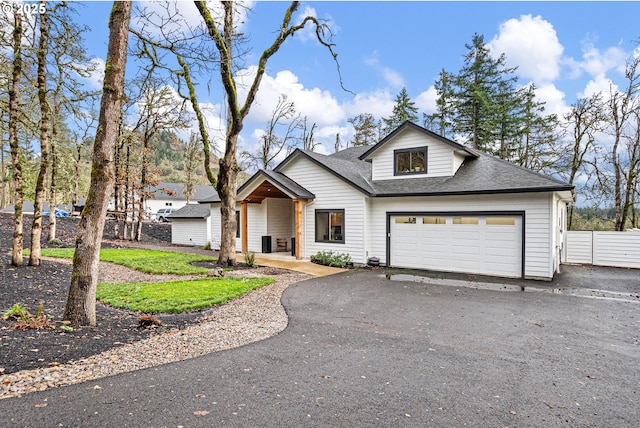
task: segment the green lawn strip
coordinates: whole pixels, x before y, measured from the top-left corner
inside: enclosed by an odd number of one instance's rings
[[[215,261],[216,259],[209,256],[196,254],[157,250],[119,248],[121,249],[101,249],[100,254],[100,260],[132,268],[145,273],[156,274],[172,274],[181,275],[202,274],[206,273],[209,269],[190,265],[195,262],[206,261]],[[47,249],[42,249],[42,256],[48,257],[67,258],[72,258],[75,250],[74,248],[51,248]]]
[[[254,290],[273,283],[275,279],[266,277],[250,278],[203,278],[188,280],[178,280],[161,282],[127,283],[100,283],[97,288],[97,300],[114,307],[149,313],[179,313],[208,307],[226,302]]]

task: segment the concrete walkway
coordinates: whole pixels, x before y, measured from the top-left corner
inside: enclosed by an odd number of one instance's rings
[[[261,266],[266,266],[291,270],[307,274],[318,277],[331,275],[346,271],[343,269],[320,265],[313,263],[308,260],[298,260],[291,256],[280,253],[272,253],[268,254],[255,254],[255,263]]]

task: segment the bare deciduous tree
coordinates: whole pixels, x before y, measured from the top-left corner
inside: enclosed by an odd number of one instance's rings
[[[578,174],[583,173],[584,177],[589,177],[592,172],[585,169],[591,164],[591,160],[595,155],[597,138],[597,134],[603,130],[603,110],[602,97],[599,93],[590,97],[581,99],[571,106],[571,110],[564,115],[565,126],[571,138],[569,146],[563,152],[559,170],[568,184],[575,185]],[[574,209],[573,203],[569,206],[568,221],[568,229],[572,228]],[[587,183],[583,183],[582,188],[586,188]]]
[[[285,12],[274,40],[260,55],[254,78],[250,83],[244,100],[240,101],[234,68],[234,51],[237,33],[234,23],[234,12],[235,2],[230,1],[222,2],[223,10],[222,23],[214,17],[205,1],[195,1],[196,6],[217,49],[219,56],[219,73],[221,82],[225,92],[228,115],[224,156],[220,161],[220,171],[214,185],[221,199],[221,239],[218,263],[233,265],[236,259],[235,243],[236,237],[236,203],[237,179],[240,170],[237,160],[237,149],[238,137],[243,127],[244,120],[253,105],[264,75],[268,61],[281,47],[286,40],[302,29],[309,23],[314,26],[317,40],[328,49],[335,61],[337,56],[333,51],[333,45],[327,41],[328,27],[313,16],[304,16],[297,25],[293,23],[293,16],[300,6],[298,1],[291,2]]]
[[[640,107],[640,57],[632,57],[628,61],[625,71],[626,85],[625,90],[621,92],[611,86],[607,107],[608,120],[610,121],[609,132],[613,139],[610,151],[607,159],[609,163],[608,167],[598,169],[603,187],[612,192],[615,211],[615,230],[624,230],[632,204],[635,188],[637,184],[637,167],[640,160],[640,150],[637,146],[637,135],[640,131],[637,126],[636,118]]]
[[[300,115],[296,113],[295,105],[293,101],[289,101],[286,95],[282,94],[278,99],[277,103],[272,113],[264,133],[261,137],[261,143],[258,149],[253,152],[244,150],[240,153],[240,157],[248,162],[250,168],[257,169],[270,169],[273,165],[274,160],[282,153],[290,153],[294,145],[293,141],[296,136],[296,131],[302,129],[302,119]]]

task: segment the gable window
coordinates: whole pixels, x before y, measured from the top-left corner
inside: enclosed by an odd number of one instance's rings
[[[427,147],[395,150],[394,153],[394,175],[417,174],[423,174],[427,172]]]
[[[315,210],[315,242],[322,242],[345,243],[345,238],[344,209],[337,210]]]

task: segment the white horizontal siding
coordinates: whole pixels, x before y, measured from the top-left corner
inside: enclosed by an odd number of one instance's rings
[[[212,203],[211,206],[210,222],[211,232],[211,248],[214,250],[220,250],[221,234],[221,220],[220,203]]]
[[[267,204],[266,199],[260,204],[248,204],[247,209],[248,225],[247,223],[248,237],[248,251],[256,253],[262,253],[262,236],[267,235],[267,218],[266,211]],[[237,238],[237,247],[238,251],[242,251],[241,244],[241,238]]]
[[[384,145],[374,152],[372,159],[372,172],[373,180],[400,179],[410,179],[413,177],[427,177],[450,176],[454,175],[454,151],[450,146],[415,130],[408,129],[397,136],[395,140]],[[394,174],[394,150],[403,149],[415,148],[428,146],[427,153],[427,174],[396,176]]]
[[[285,239],[287,243],[287,250],[290,251],[291,239],[294,235],[294,221],[293,203],[291,199],[269,198],[264,201],[267,205],[267,235],[272,237],[272,251],[277,252],[277,238]]]
[[[219,250],[221,241],[221,203],[212,203],[211,206],[210,224],[211,236],[211,248],[214,250]],[[241,239],[236,237],[236,252],[241,252]],[[238,205],[237,210],[241,209]]]
[[[525,252],[524,269],[526,277],[552,278],[553,274],[552,228],[555,223],[550,217],[552,212],[551,206],[551,196],[547,193],[542,194],[518,195],[479,195],[440,197],[376,198],[371,198],[371,208],[369,220],[370,226],[367,250],[369,257],[378,257],[384,263],[386,259],[386,213],[406,211],[423,212],[434,211],[449,212],[508,211],[525,211]]]
[[[303,252],[302,257],[307,258],[320,251],[332,251],[340,253],[349,253],[354,263],[365,263],[364,245],[365,241],[365,196],[353,187],[319,166],[302,157],[298,157],[284,167],[282,172],[298,184],[313,192],[316,198],[305,205],[303,212],[304,223],[303,230]],[[344,229],[345,243],[335,243],[315,242],[315,213],[316,209],[344,209],[345,231]]]
[[[211,228],[210,223],[210,218],[205,219],[173,219],[171,223],[172,237],[172,244],[184,245],[203,246],[211,240],[210,232]]]
[[[589,231],[568,231],[566,238],[566,262],[572,263],[593,264],[592,254],[593,256],[593,232]]]

